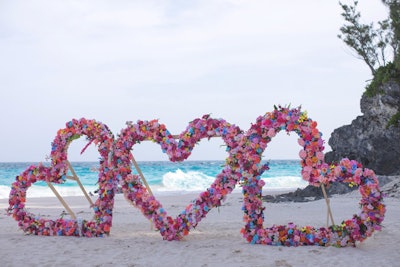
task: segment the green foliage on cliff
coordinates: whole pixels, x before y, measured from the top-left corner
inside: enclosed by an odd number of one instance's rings
[[[400,111],[398,112],[392,116],[388,123],[386,128],[389,128],[390,126],[399,127],[400,125],[399,126],[400,118]]]
[[[345,20],[346,24],[340,28],[341,34],[337,36],[344,41],[352,50],[356,52],[358,58],[362,59],[370,69],[373,76],[371,83],[367,86],[364,95],[368,97],[372,97],[381,92],[379,87],[390,80],[395,81],[400,83],[400,0],[382,0],[382,3],[388,7],[388,18],[377,23],[363,24],[361,21],[361,15],[357,8],[358,0],[353,0],[353,4],[349,5],[339,3],[343,11],[342,16]],[[392,55],[392,60],[387,59]]]
[[[382,92],[383,91],[379,89],[383,84],[391,80],[395,81],[400,83],[400,71],[396,68],[394,63],[390,62],[392,63],[389,63],[385,66],[380,67],[377,69],[373,79],[370,84],[366,86],[366,90],[363,94],[368,97],[372,97]]]

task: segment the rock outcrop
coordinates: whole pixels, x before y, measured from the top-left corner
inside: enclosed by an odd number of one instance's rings
[[[272,203],[287,202],[305,202],[323,199],[324,197],[323,193],[321,188],[309,185],[302,189],[299,188],[293,192],[286,193],[274,195],[267,195],[263,196],[263,201]],[[400,198],[400,176],[378,176],[379,184],[383,193],[387,196],[393,197]],[[335,182],[328,187],[326,189],[327,196],[346,194],[358,189],[358,187],[351,187],[350,188],[348,184]]]
[[[361,107],[362,116],[358,116],[350,125],[346,125],[334,130],[328,143],[333,150],[325,155],[325,161],[328,162],[338,161],[343,158],[347,158],[356,160],[363,164],[364,167],[374,170],[378,175],[396,175],[400,174],[400,128],[399,124],[388,127],[388,123],[393,116],[400,111],[400,84],[396,82],[391,81],[384,84],[381,88],[382,93],[372,97],[363,96],[360,103]]]

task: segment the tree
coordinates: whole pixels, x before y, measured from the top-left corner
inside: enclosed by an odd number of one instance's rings
[[[361,14],[357,9],[358,1],[354,0],[352,5],[348,5],[339,3],[343,10],[342,16],[347,23],[340,28],[341,34],[337,36],[344,41],[347,45],[357,53],[358,57],[364,61],[371,71],[374,77],[377,72],[377,68],[386,66],[389,62],[388,57],[393,56],[392,62],[396,63],[397,69],[400,70],[400,14],[400,0],[381,0],[385,5],[389,7],[389,17],[383,21],[379,21],[377,28],[373,23],[367,24],[363,24],[360,22]]]
[[[393,35],[391,41],[392,41],[391,45],[395,52],[394,53],[394,58],[393,62],[394,62],[397,69],[398,70],[400,70],[400,1],[398,0],[382,0],[382,1],[385,5],[389,7],[389,15],[391,22],[390,27],[391,25],[391,31]]]

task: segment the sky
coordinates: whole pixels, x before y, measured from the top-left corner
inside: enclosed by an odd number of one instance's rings
[[[82,0],[53,1],[49,0],[13,1],[0,0],[0,162],[43,162],[50,153],[51,144],[58,130],[65,127],[65,123],[74,118],[94,119],[108,125],[116,137],[127,121],[159,119],[174,135],[182,132],[190,121],[205,114],[224,119],[246,131],[257,118],[272,110],[274,105],[301,107],[316,121],[326,143],[325,152],[331,150],[327,142],[334,129],[347,124],[361,114],[359,102],[367,82],[371,77],[369,69],[337,36],[342,25],[341,9],[337,1],[303,0],[274,1],[214,0],[127,1]],[[265,159],[298,159],[299,146],[295,132],[288,136],[282,131],[270,144],[263,155]],[[224,160],[227,155],[220,139],[216,138],[209,141],[203,140],[195,148],[189,160]],[[367,23],[385,18],[388,12],[380,0],[370,0],[359,3],[363,21]],[[134,146],[133,153],[137,161],[148,160],[168,160],[157,145],[149,141]],[[96,161],[99,156],[93,144],[82,156],[79,152],[87,143],[84,137],[70,144],[69,161]]]

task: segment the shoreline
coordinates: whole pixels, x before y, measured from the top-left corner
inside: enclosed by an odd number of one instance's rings
[[[164,266],[234,266],[357,266],[391,266],[400,260],[400,256],[397,250],[397,243],[400,238],[400,234],[397,228],[400,226],[400,203],[398,199],[389,197],[385,199],[387,210],[382,231],[377,231],[369,238],[355,247],[340,248],[311,246],[307,247],[279,247],[248,244],[239,232],[243,225],[243,213],[241,209],[243,197],[241,193],[231,193],[221,207],[213,209],[182,241],[165,241],[157,231],[152,230],[150,222],[119,193],[115,198],[113,224],[110,236],[102,238],[94,238],[55,236],[48,237],[28,236],[18,229],[17,222],[5,213],[8,203],[7,199],[0,200],[0,207],[2,211],[0,218],[0,238],[2,266],[19,266],[19,264],[28,262],[33,266],[63,266],[67,265],[92,266],[159,266],[162,262]],[[326,223],[326,207],[323,199],[311,202],[301,203],[288,202],[284,203],[264,203],[265,226],[293,222],[300,226],[310,225],[323,227]],[[358,213],[358,202],[360,198],[357,191],[343,195],[335,195],[331,197],[331,206],[336,223],[351,217],[353,213]],[[63,209],[55,197],[47,198],[27,198],[27,207],[34,213],[54,219],[58,217]],[[157,196],[169,214],[174,217],[198,194],[183,194],[176,196]],[[80,197],[64,197],[72,209],[80,216],[90,216],[87,200]]]
[[[203,190],[173,190],[165,189],[160,186],[149,185],[154,195],[159,196],[171,196],[175,195],[188,194],[197,195],[206,190],[206,188]],[[56,197],[49,187],[45,186],[41,186],[40,188],[35,188],[33,185],[27,192],[27,198],[47,198]],[[61,195],[67,197],[74,197],[72,196],[81,197],[85,196],[81,190],[80,190],[79,186],[70,187],[66,187],[61,185],[53,185]],[[275,188],[268,188],[267,190],[263,190],[264,194],[280,194],[285,193],[296,190],[300,187],[277,187]],[[85,189],[88,194],[92,193],[92,198],[94,201],[97,197],[94,191],[99,188],[94,186],[90,187],[85,186]],[[6,200],[9,198],[8,195],[11,189],[7,188],[8,189],[3,191],[7,193],[7,197],[3,197],[2,198],[0,194],[0,200]],[[234,189],[233,193],[241,193],[241,188],[242,187],[238,186]],[[41,191],[45,188],[45,192]],[[116,193],[121,195],[121,192]],[[72,188],[75,191],[71,191]],[[43,196],[39,196],[40,193]]]

